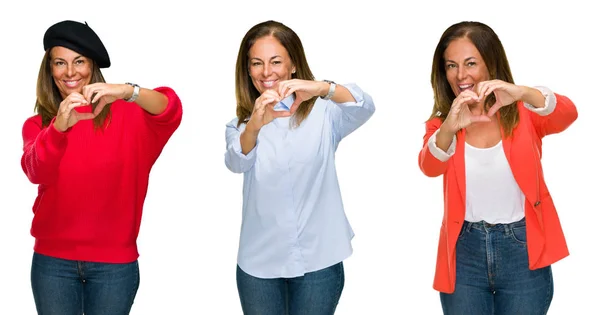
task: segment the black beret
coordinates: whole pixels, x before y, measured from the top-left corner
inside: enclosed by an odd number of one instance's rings
[[[44,36],[43,41],[45,51],[56,46],[61,46],[72,50],[95,61],[100,68],[106,68],[110,67],[110,61],[108,53],[99,37],[85,22],[85,24],[68,20],[66,20],[55,24],[48,28]]]

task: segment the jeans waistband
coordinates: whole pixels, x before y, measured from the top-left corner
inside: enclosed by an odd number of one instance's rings
[[[472,228],[475,229],[484,231],[497,230],[507,230],[519,227],[523,227],[526,225],[524,217],[520,220],[515,222],[509,223],[505,223],[491,224],[484,221],[472,222],[468,221],[464,221],[463,228],[466,228],[468,230]]]

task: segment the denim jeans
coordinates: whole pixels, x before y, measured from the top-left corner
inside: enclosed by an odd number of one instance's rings
[[[32,289],[38,315],[95,315],[127,315],[130,311],[139,286],[139,267],[137,261],[124,264],[96,263],[61,259],[34,253],[32,261],[31,280]]]
[[[330,315],[334,314],[344,286],[345,279],[342,261],[332,266],[313,272],[308,273],[300,277],[267,279],[257,278],[245,273],[238,265],[237,270],[237,287],[244,315]]]
[[[553,279],[550,266],[534,270],[530,270],[528,266],[525,219],[513,223],[492,225],[484,222],[464,222],[458,240],[456,248],[456,291],[452,294],[439,293],[444,315],[465,314],[518,315],[545,315],[549,308],[553,295]]]

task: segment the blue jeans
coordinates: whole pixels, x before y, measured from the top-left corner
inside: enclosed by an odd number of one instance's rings
[[[32,261],[31,276],[31,284],[37,311],[39,315],[106,315],[127,315],[130,311],[139,286],[139,267],[137,261],[131,263],[121,264],[97,263],[60,259],[34,253]]]
[[[342,261],[332,266],[313,272],[308,273],[300,277],[267,279],[257,278],[245,273],[238,265],[237,270],[237,285],[243,313],[247,315],[330,315],[334,314],[344,286],[345,279]]]
[[[529,270],[527,249],[525,219],[513,223],[492,225],[484,222],[464,222],[458,240],[456,248],[456,291],[452,294],[440,293],[442,307],[445,315],[463,314],[522,315],[545,315],[549,308],[553,295],[553,279],[550,266],[534,270]]]

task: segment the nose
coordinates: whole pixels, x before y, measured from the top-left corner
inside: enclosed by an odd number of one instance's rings
[[[458,80],[461,81],[467,77],[467,72],[464,67],[460,66],[458,66],[457,77]]]
[[[75,75],[75,66],[70,64],[67,67],[67,76],[71,77],[71,76]]]
[[[263,68],[263,76],[266,78],[268,78],[272,72],[272,69],[270,64],[266,63]]]

